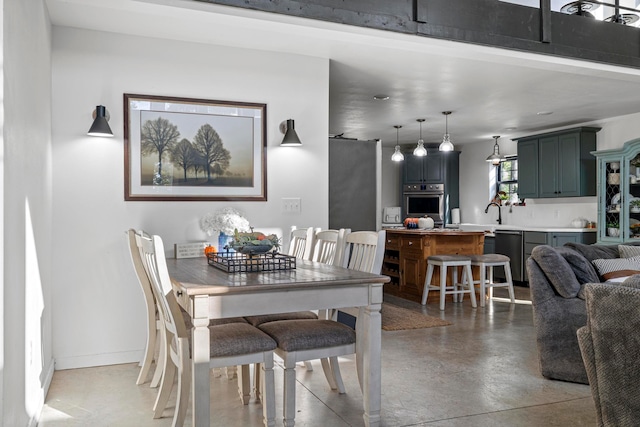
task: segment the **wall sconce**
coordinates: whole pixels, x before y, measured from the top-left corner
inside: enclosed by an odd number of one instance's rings
[[[302,144],[295,130],[294,120],[289,118],[286,122],[281,124],[280,127],[281,132],[284,133],[284,137],[280,145],[283,146],[301,146]]]
[[[88,132],[88,136],[109,137],[113,137],[113,133],[108,124],[109,116],[105,106],[101,105],[97,105],[93,113],[94,122]]]

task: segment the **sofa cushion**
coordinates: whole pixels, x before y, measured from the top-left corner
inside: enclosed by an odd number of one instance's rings
[[[555,250],[559,252],[570,265],[578,281],[581,285],[586,283],[601,282],[597,272],[592,263],[579,253],[574,250],[567,247],[559,247]]]
[[[637,256],[640,256],[640,246],[624,245],[618,245],[619,255],[622,258],[629,258]]]
[[[562,255],[553,247],[546,245],[539,245],[533,249],[531,257],[539,266],[558,294],[565,298],[575,298],[580,290],[580,285],[572,268]]]
[[[605,280],[622,277],[629,276],[636,274],[640,274],[640,255],[639,257],[608,259],[596,259],[592,261],[600,276]]]
[[[619,251],[617,245],[593,245],[580,243],[570,242],[564,245],[564,247],[568,247],[574,250],[579,253],[586,258],[590,262],[596,259],[608,259],[619,258]]]

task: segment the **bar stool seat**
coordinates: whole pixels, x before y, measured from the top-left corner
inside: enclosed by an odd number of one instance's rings
[[[493,300],[493,287],[507,287],[511,303],[515,305],[515,300],[513,284],[510,265],[510,257],[500,254],[484,254],[482,255],[468,255],[471,261],[471,265],[479,267],[480,276],[478,281],[473,281],[474,286],[477,282],[480,286],[480,306],[484,308],[486,297],[486,290],[489,289],[489,300]],[[505,274],[506,282],[494,282],[493,273],[494,267],[503,267]],[[501,298],[499,300],[505,300]],[[488,279],[487,277],[488,270]]]
[[[440,310],[444,310],[445,306],[445,298],[446,294],[452,294],[455,303],[458,295],[462,295],[469,292],[471,299],[472,307],[477,307],[476,303],[471,266],[471,257],[463,255],[432,255],[427,258],[427,274],[424,286],[422,300],[422,305],[426,305],[429,290],[440,290]],[[440,267],[440,286],[431,285],[431,281],[433,276],[434,267]],[[466,280],[466,283],[458,283],[457,271],[457,267],[463,267],[463,277],[472,278]],[[454,267],[452,276],[453,282],[447,287],[447,267]]]

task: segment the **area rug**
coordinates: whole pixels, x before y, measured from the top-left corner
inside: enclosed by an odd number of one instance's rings
[[[393,331],[411,329],[427,328],[452,325],[452,323],[442,319],[406,309],[387,303],[383,303],[381,311],[382,323],[382,329],[388,331]]]

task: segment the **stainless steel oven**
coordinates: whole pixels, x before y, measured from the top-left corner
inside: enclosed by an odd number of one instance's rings
[[[427,216],[433,219],[435,224],[440,225],[443,223],[445,206],[444,193],[444,184],[407,184],[403,186],[403,206],[405,217],[423,217]]]

